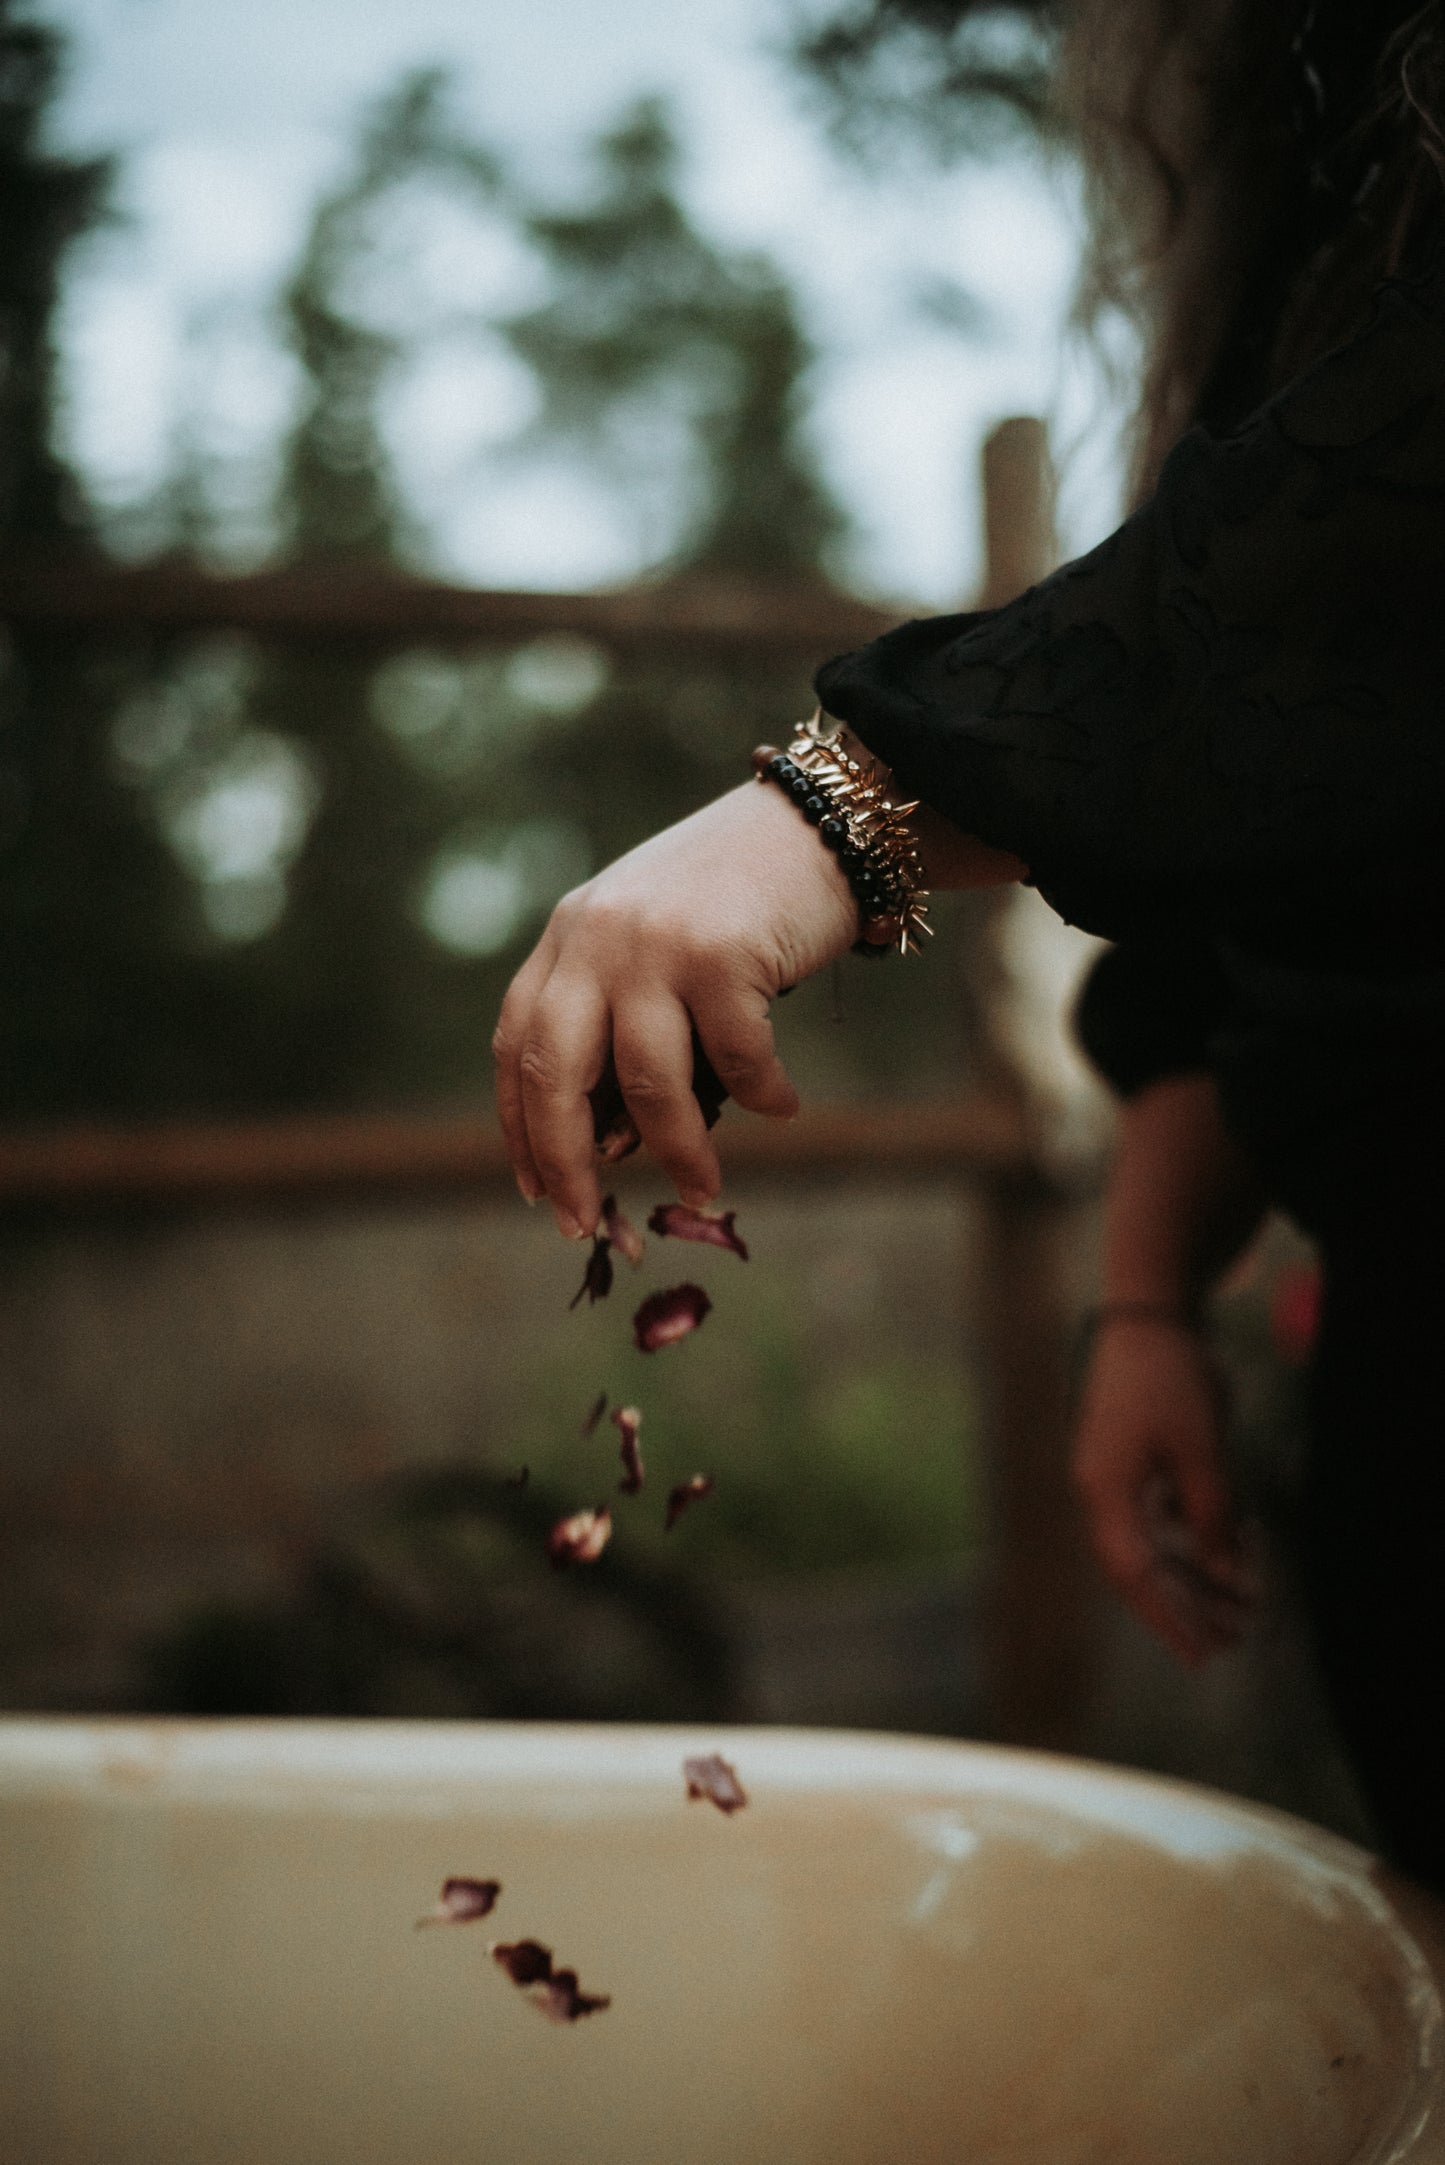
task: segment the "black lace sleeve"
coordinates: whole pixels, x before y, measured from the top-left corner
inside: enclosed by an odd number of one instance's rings
[[[1230,986],[1213,951],[1204,944],[1137,938],[1108,948],[1094,964],[1081,989],[1074,1015],[1075,1034],[1086,1057],[1120,1096],[1127,1099],[1166,1077],[1211,1072],[1214,1034],[1229,1020],[1234,1005]]]
[[[981,839],[1022,856],[1047,899],[1069,920],[1113,938],[1170,928],[1295,950],[1346,941],[1371,953],[1428,918],[1435,941],[1445,920],[1441,863],[1445,831],[1445,262],[1438,256],[1424,275],[1383,287],[1366,328],[1226,437],[1195,431],[1171,454],[1155,497],[1100,547],[999,611],[911,623],[820,671],[818,695],[917,794]]]

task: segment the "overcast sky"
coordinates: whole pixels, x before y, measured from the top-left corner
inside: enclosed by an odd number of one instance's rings
[[[116,504],[145,491],[162,473],[181,409],[199,394],[191,331],[209,322],[204,398],[238,444],[276,430],[290,383],[264,332],[263,304],[296,250],[310,202],[341,164],[359,109],[407,68],[438,60],[455,66],[466,110],[539,179],[565,185],[578,145],[632,97],[657,88],[672,96],[687,144],[686,194],[696,217],[724,242],[768,248],[792,275],[821,353],[816,422],[828,468],[861,529],[856,578],[878,593],[946,606],[966,594],[977,568],[974,449],[989,424],[1010,411],[1060,412],[1063,434],[1077,434],[1091,393],[1077,369],[1061,374],[1060,334],[1074,262],[1074,232],[1056,186],[1022,169],[864,180],[827,151],[769,46],[785,20],[777,0],[507,0],[37,0],[36,13],[71,32],[74,61],[59,120],[67,145],[121,152],[123,225],[92,244],[73,281],[65,322],[69,440],[101,495]],[[433,367],[397,408],[394,433],[412,496],[434,536],[435,561],[457,576],[502,584],[566,586],[626,576],[638,540],[603,503],[554,475],[481,483],[475,454],[488,433],[511,425],[496,360],[479,353]],[[990,311],[992,335],[973,345],[928,321],[917,296],[940,277],[967,284]],[[1106,459],[1086,450],[1074,469],[1070,540],[1089,542],[1111,519]]]

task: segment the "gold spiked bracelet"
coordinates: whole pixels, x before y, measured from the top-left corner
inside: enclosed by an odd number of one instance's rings
[[[870,760],[854,760],[826,728],[821,708],[795,735],[784,754],[768,744],[756,748],[751,763],[759,781],[773,783],[788,794],[836,856],[858,904],[863,924],[855,952],[880,956],[895,946],[901,956],[918,950],[919,934],[932,935],[927,920],[926,870],[906,821],[918,804],[897,804],[888,796],[888,772]]]

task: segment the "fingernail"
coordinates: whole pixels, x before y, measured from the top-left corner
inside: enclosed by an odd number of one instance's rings
[[[710,1205],[715,1199],[715,1191],[698,1187],[691,1187],[680,1190],[680,1199],[687,1207],[700,1210]]]
[[[544,1191],[540,1183],[531,1176],[519,1171],[515,1176],[518,1189],[524,1201],[530,1205],[535,1205],[541,1198]]]
[[[569,1240],[576,1241],[585,1238],[583,1227],[570,1212],[559,1209],[556,1212],[556,1220],[559,1231]]]

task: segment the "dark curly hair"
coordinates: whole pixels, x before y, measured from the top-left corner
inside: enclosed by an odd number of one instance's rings
[[[1081,300],[1084,315],[1122,307],[1142,332],[1145,361],[1135,443],[1135,485],[1145,491],[1178,434],[1197,420],[1225,427],[1359,323],[1380,280],[1409,265],[1445,226],[1445,39],[1440,6],[1385,0],[1075,0],[1063,12],[1057,92],[1083,154],[1092,234]]]
[[[1423,246],[1445,214],[1445,34],[1435,0],[1106,0],[839,0],[796,41],[794,53],[820,93],[834,132],[850,151],[919,143],[947,156],[989,154],[1009,127],[1069,145],[1081,155],[1091,232],[1078,305],[1086,325],[1121,310],[1139,331],[1143,357],[1134,448],[1135,488],[1146,490],[1171,444],[1196,419],[1225,426],[1357,323],[1374,288]]]

